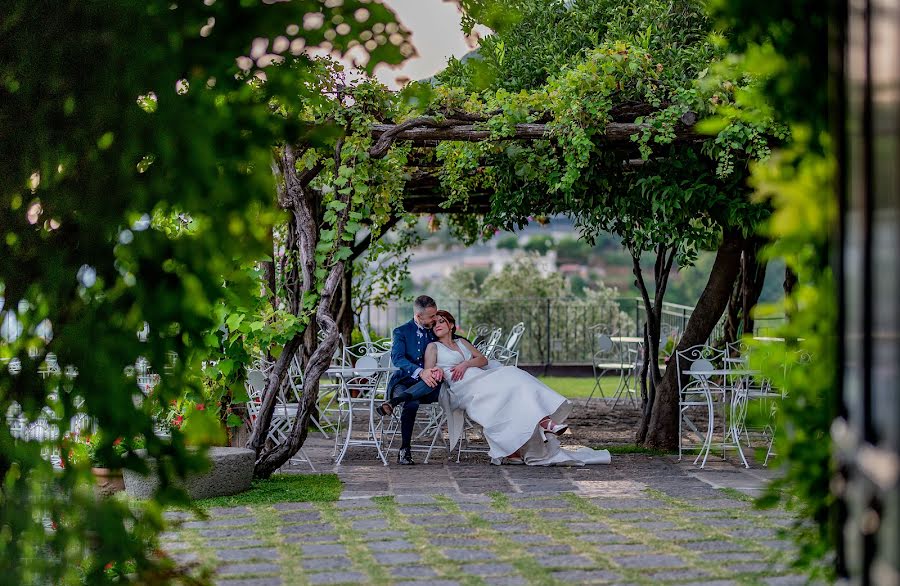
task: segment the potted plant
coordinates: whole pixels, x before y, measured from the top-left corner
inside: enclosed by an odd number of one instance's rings
[[[101,496],[107,496],[125,490],[123,474],[117,463],[127,452],[143,447],[143,440],[138,438],[128,441],[118,438],[112,443],[112,450],[104,450],[102,438],[98,432],[92,435],[84,434],[77,437],[73,455],[75,460],[83,458],[90,463],[95,480],[95,492]]]

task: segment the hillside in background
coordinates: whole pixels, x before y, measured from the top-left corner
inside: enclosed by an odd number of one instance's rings
[[[423,239],[422,244],[413,249],[409,266],[410,278],[406,288],[408,293],[439,292],[450,272],[461,268],[471,272],[477,281],[483,281],[489,274],[498,272],[513,259],[524,254],[535,255],[542,271],[559,272],[569,280],[571,292],[582,297],[585,290],[598,289],[602,286],[614,288],[621,297],[634,297],[640,294],[635,286],[630,255],[613,235],[603,233],[593,246],[579,239],[579,234],[569,217],[555,216],[544,225],[533,222],[520,231],[512,232],[501,231],[486,242],[466,247],[454,237],[443,221],[435,231],[429,230],[429,222],[423,218],[416,227]],[[702,252],[695,266],[673,270],[666,298],[668,302],[694,306],[706,283],[714,256],[714,252]],[[783,296],[784,263],[778,260],[769,263],[761,303],[775,302]],[[645,274],[652,275],[652,258],[644,260]]]

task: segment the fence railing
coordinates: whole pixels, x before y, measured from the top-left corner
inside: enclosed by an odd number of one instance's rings
[[[646,313],[641,298],[616,298],[598,303],[575,298],[494,300],[465,299],[439,300],[439,307],[453,313],[461,330],[465,333],[480,324],[503,328],[505,334],[518,322],[524,322],[526,329],[520,347],[520,363],[532,365],[556,365],[589,364],[593,357],[595,335],[598,330],[611,334],[641,336]],[[393,328],[412,318],[411,303],[393,303],[383,307],[370,306],[363,310],[362,318],[378,336],[389,336]],[[671,303],[663,303],[662,322],[670,331],[683,332],[693,312],[693,307]],[[769,335],[784,318],[766,318],[757,320],[756,331],[762,335]],[[723,334],[721,322],[710,338],[715,339]]]

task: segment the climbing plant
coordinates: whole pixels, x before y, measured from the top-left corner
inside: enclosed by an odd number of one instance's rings
[[[669,449],[676,443],[676,382],[672,372],[665,381],[657,366],[660,313],[672,264],[689,267],[700,249],[718,248],[722,255],[692,325],[681,339],[688,345],[705,342],[728,300],[748,237],[768,212],[767,206],[751,201],[746,179],[749,161],[768,158],[771,146],[786,138],[786,129],[764,105],[740,100],[757,81],[735,70],[732,77],[708,76],[711,67],[725,59],[721,38],[714,32],[702,2],[593,3],[522,0],[520,19],[501,22],[497,34],[485,40],[476,58],[454,63],[439,78],[435,96],[439,112],[464,112],[491,136],[480,142],[444,142],[437,148],[441,181],[449,207],[483,192],[491,194],[489,210],[481,218],[456,221],[472,238],[524,225],[532,215],[572,214],[585,239],[592,240],[601,229],[617,234],[634,258],[634,273],[648,314],[645,371],[644,416],[637,440]],[[639,261],[647,251],[657,256],[652,281],[645,278]],[[497,18],[488,3],[472,3],[470,17]],[[542,135],[516,141],[532,125],[541,125]],[[719,125],[705,122],[696,127],[696,121],[714,116]],[[627,126],[627,141],[614,139]],[[537,31],[559,31],[547,36]],[[532,71],[531,77],[515,72]]]
[[[783,313],[789,320],[776,334],[787,341],[778,353],[759,346],[751,352],[751,361],[789,395],[778,412],[775,451],[785,473],[772,483],[761,505],[781,503],[798,514],[790,533],[800,548],[795,562],[814,575],[824,572],[826,578],[833,579],[834,564],[821,564],[833,558],[838,528],[835,516],[835,499],[843,485],[835,465],[831,431],[836,417],[838,363],[836,330],[838,319],[837,293],[832,267],[836,262],[833,255],[837,219],[835,147],[829,125],[828,60],[821,57],[828,52],[828,4],[799,0],[762,6],[748,1],[713,2],[713,13],[725,30],[734,55],[722,67],[741,70],[761,81],[742,94],[742,101],[756,104],[759,113],[776,109],[791,129],[789,141],[766,161],[751,167],[751,180],[756,198],[770,203],[774,210],[762,231],[773,243],[764,254],[783,258],[796,279],[781,305],[757,308],[758,313]]]
[[[229,290],[242,297],[255,285],[235,259],[265,255],[270,227],[277,221],[272,200],[271,146],[283,138],[328,134],[271,113],[273,100],[287,109],[319,98],[303,86],[310,70],[281,68],[278,76],[266,74],[272,65],[311,46],[338,53],[350,50],[370,67],[411,54],[407,35],[384,5],[356,0],[340,2],[147,2],[4,2],[0,39],[0,256],[0,321],[6,324],[0,346],[0,413],[19,412],[30,423],[49,422],[44,438],[0,425],[0,569],[4,582],[19,584],[126,583],[157,584],[175,580],[184,572],[155,548],[157,534],[164,526],[161,507],[186,500],[172,481],[204,466],[202,446],[220,439],[214,414],[195,408],[192,425],[157,436],[153,415],[187,393],[204,394],[198,374],[211,346],[222,343],[215,334],[219,303]],[[103,433],[98,452],[116,466],[146,472],[147,463],[133,452],[117,453],[112,446],[119,438],[141,437],[149,456],[156,458],[161,484],[153,499],[141,503],[93,497],[87,462],[69,459],[68,443],[74,417],[84,416]],[[139,392],[132,366],[142,356],[162,378],[149,396]],[[136,336],[147,323],[145,343]],[[203,577],[181,576],[188,583]]]

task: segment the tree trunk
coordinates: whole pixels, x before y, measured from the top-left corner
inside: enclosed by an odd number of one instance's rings
[[[763,288],[767,263],[759,258],[759,252],[765,241],[757,237],[752,237],[746,240],[742,252],[741,263],[738,277],[728,304],[723,336],[723,340],[717,342],[723,346],[735,342],[743,335],[752,334],[754,329],[754,321],[752,317],[752,309],[757,304]]]
[[[307,438],[309,422],[319,395],[319,381],[329,366],[334,352],[338,345],[339,339],[337,324],[330,313],[335,291],[339,285],[343,271],[343,262],[338,262],[333,267],[327,279],[318,306],[315,320],[325,335],[323,340],[319,343],[306,366],[301,399],[287,440],[270,450],[258,456],[253,476],[260,478],[268,478],[298,452]],[[282,356],[287,355],[287,347]]]
[[[286,245],[287,251],[283,268],[286,279],[285,292],[290,312],[299,316],[303,310],[302,299],[314,289],[315,249],[318,239],[318,193],[308,188],[309,179],[299,178],[296,168],[296,150],[290,145],[285,145],[272,163],[273,171],[276,177],[277,197],[279,207],[290,211]],[[253,427],[247,447],[256,453],[258,468],[260,459],[264,454],[278,395],[286,377],[292,360],[300,348],[315,348],[317,344],[316,327],[307,327],[304,332],[296,335],[284,345],[267,380],[259,413]]]
[[[783,284],[783,289],[786,296],[790,296],[794,289],[798,281],[797,274],[789,267],[785,267],[785,274]]]
[[[723,336],[723,340],[715,342],[726,345],[737,340],[739,336],[740,325],[742,320],[741,310],[743,305],[742,302],[743,280],[743,267],[741,266],[726,307]]]
[[[286,345],[270,375],[257,422],[250,443],[257,455],[254,473],[256,477],[267,478],[297,453],[307,437],[310,416],[315,410],[319,394],[319,381],[329,366],[340,339],[335,314],[338,310],[335,297],[345,277],[345,261],[334,259],[337,249],[334,245],[322,265],[330,267],[323,282],[317,282],[315,252],[320,239],[320,193],[308,187],[296,169],[296,158],[292,147],[286,145],[278,166],[284,183],[279,189],[279,200],[283,197],[294,214],[297,246],[296,258],[302,277],[302,286],[295,297],[302,312],[305,297],[320,287],[315,315],[309,326],[315,323],[325,335],[319,343],[313,327],[307,327],[302,334],[298,334]],[[306,353],[315,347],[305,364],[302,393],[288,438],[269,450],[264,450],[276,397],[291,361],[302,344]],[[343,235],[350,210],[350,190],[335,199],[345,204],[334,224],[335,235]],[[342,139],[338,139],[334,149],[335,167],[335,180],[341,164]]]
[[[345,265],[344,274],[340,285],[335,295],[334,308],[334,313],[339,333],[344,343],[348,345],[352,344],[352,332],[355,324],[352,303],[352,281],[353,275],[352,262],[348,261]]]
[[[738,232],[727,231],[719,248],[706,286],[675,350],[682,351],[692,346],[706,343],[726,307],[739,269],[743,240]],[[638,442],[649,448],[667,450],[676,449],[678,444],[678,419],[679,415],[677,370],[674,365],[675,361],[670,361],[657,390],[651,416],[645,433],[638,433]]]
[[[742,278],[742,331],[745,335],[754,333],[754,320],[752,316],[752,309],[758,302],[762,292],[765,280],[767,265],[767,261],[759,258],[759,253],[766,241],[759,238],[752,238],[748,242],[743,255],[741,272]]]
[[[660,245],[656,250],[657,257],[654,267],[655,289],[652,303],[644,280],[640,263],[640,251],[632,251],[633,271],[636,277],[635,283],[641,292],[647,318],[644,328],[644,355],[641,376],[642,410],[637,437],[644,437],[654,406],[656,393],[661,381],[659,366],[659,351],[663,304],[668,280],[678,247],[668,247]]]

